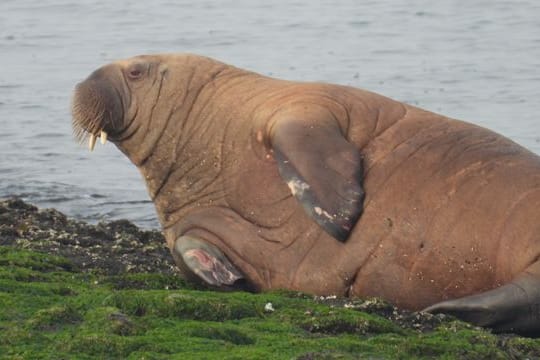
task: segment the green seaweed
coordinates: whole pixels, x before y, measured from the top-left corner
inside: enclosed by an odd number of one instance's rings
[[[118,290],[125,289],[154,290],[169,290],[193,288],[193,285],[188,283],[183,279],[175,275],[148,273],[130,273],[121,275],[111,276],[105,279],[106,283],[110,284],[113,288]]]
[[[431,330],[416,330],[376,313],[386,308],[378,303],[371,313],[321,300],[306,294],[284,291],[256,294],[241,292],[219,292],[197,289],[170,274],[138,273],[112,276],[94,275],[77,271],[66,258],[9,247],[0,247],[0,358],[15,359],[201,359],[355,359],[359,358],[406,359],[436,358],[447,359],[481,359],[540,358],[540,340],[512,336],[494,335],[487,331],[453,319],[443,321]]]
[[[19,250],[14,252],[10,247],[0,246],[0,266],[5,267],[21,267],[30,270],[45,272],[61,270],[72,270],[72,265],[70,261],[62,257],[49,255],[32,251]]]

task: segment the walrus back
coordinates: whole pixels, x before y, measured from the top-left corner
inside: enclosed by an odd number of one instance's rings
[[[404,306],[419,308],[431,303],[497,287],[511,279],[538,258],[540,227],[536,210],[540,204],[540,158],[508,139],[484,128],[407,106],[404,116],[370,142],[363,150],[366,170],[364,184],[367,193],[362,217],[355,228],[350,240],[358,249],[362,266],[357,276],[354,292],[360,295],[382,296]],[[393,274],[389,281],[378,281],[385,273]]]

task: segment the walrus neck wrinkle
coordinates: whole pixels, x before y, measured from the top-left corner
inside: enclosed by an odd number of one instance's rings
[[[215,204],[224,198],[219,189],[219,175],[221,171],[222,148],[214,144],[221,144],[224,135],[226,124],[216,117],[216,111],[211,104],[211,100],[218,88],[212,83],[220,73],[225,70],[225,66],[217,66],[210,69],[206,68],[204,72],[195,70],[188,76],[182,98],[175,100],[175,104],[171,109],[166,125],[153,152],[139,168],[146,182],[149,194],[155,204],[161,224],[165,227],[175,223],[179,218],[178,214],[191,205],[200,206],[207,204]]]
[[[159,78],[154,81],[155,85],[153,90],[146,93],[143,98],[152,99],[153,103],[146,105],[147,111],[139,111],[140,104],[134,103],[134,112],[126,129],[127,135],[121,140],[123,151],[137,167],[142,168],[148,160],[153,157],[157,147],[162,147],[165,139],[173,142],[182,141],[189,121],[189,115],[198,95],[207,81],[200,82],[201,76],[196,75],[196,69],[188,63],[185,66],[184,77],[177,82],[173,74],[171,80],[167,81],[169,71],[165,68],[159,72]],[[204,76],[213,76],[214,71],[208,71]],[[170,93],[178,93],[179,97],[170,97]],[[178,131],[179,125],[181,131]]]

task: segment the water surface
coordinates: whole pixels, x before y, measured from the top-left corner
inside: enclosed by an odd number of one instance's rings
[[[154,209],[147,196],[145,186],[135,167],[113,145],[99,146],[92,154],[73,140],[69,107],[73,86],[96,68],[109,61],[145,53],[164,52],[194,52],[275,77],[306,81],[323,81],[362,87],[433,111],[488,127],[509,137],[540,155],[540,2],[534,0],[516,1],[501,0],[453,1],[404,0],[370,1],[250,1],[246,0],[202,1],[154,0],[150,2],[82,0],[1,0],[0,5],[0,188],[0,197],[16,195],[42,206],[55,207],[73,216],[94,222],[104,219],[127,218],[145,227],[158,227]]]

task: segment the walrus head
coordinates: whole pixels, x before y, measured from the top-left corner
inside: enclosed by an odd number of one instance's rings
[[[144,124],[149,122],[140,119],[147,119],[153,115],[149,111],[154,108],[159,100],[160,90],[166,80],[169,64],[161,56],[140,56],[127,60],[119,61],[102,67],[95,71],[85,80],[76,86],[72,104],[73,126],[75,136],[82,142],[85,138],[89,136],[89,149],[93,150],[97,137],[100,137],[103,144],[108,138],[122,149],[126,150],[119,144],[132,137],[137,137],[139,147],[144,146],[140,134],[147,129]],[[159,128],[160,120],[153,117],[153,128]]]
[[[114,143],[138,166],[148,157],[170,122],[182,122],[194,100],[189,97],[199,92],[199,88],[212,79],[216,73],[223,69],[223,64],[189,54],[162,54],[160,55],[144,55],[111,63],[96,70],[86,79],[76,86],[72,104],[73,127],[76,138],[81,142],[89,137],[89,148],[93,150],[97,138],[101,137],[102,144],[108,139]]]

